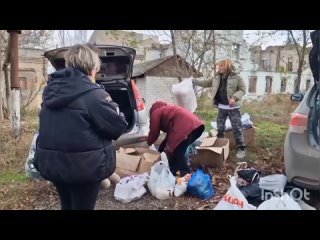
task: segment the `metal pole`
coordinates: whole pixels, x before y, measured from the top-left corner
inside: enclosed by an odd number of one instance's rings
[[[18,77],[19,71],[19,59],[18,54],[19,38],[18,34],[22,33],[21,32],[20,30],[7,30],[10,35],[10,45],[11,49],[10,68],[11,87],[12,117],[12,133],[14,138],[17,139],[20,135],[20,92],[19,75]]]

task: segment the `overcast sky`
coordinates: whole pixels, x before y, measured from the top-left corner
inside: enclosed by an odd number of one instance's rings
[[[257,32],[260,31],[262,32],[267,31],[271,31],[269,30],[244,30],[244,34],[243,37],[247,42],[249,46],[257,40]],[[264,49],[266,46],[273,45],[280,45],[283,43],[284,39],[283,39],[277,38],[279,39],[271,39],[266,43],[263,44]],[[128,31],[134,31],[140,33],[149,34],[153,34],[153,35],[159,30],[125,30]],[[168,36],[160,35],[159,37],[160,39],[158,40],[163,41],[168,40]],[[87,30],[87,40],[89,40],[89,39],[92,34],[94,30]],[[58,39],[57,37],[57,33],[55,33],[55,38]],[[72,32],[73,32],[73,30],[69,31]],[[170,30],[165,30],[168,31]]]
[[[246,41],[249,46],[257,40],[257,35],[258,31],[262,31],[260,30],[244,30],[244,36],[243,36]],[[284,39],[280,39],[274,40],[276,39],[272,39],[262,45],[263,48],[266,48],[267,46],[274,45],[279,45],[283,44]],[[154,35],[156,34],[158,30],[125,30],[128,31],[132,31],[145,34]],[[54,47],[59,46],[59,44],[58,31],[54,31]],[[171,38],[162,34],[159,35],[159,40],[162,41],[167,41]],[[87,30],[87,41],[89,40],[94,30]],[[75,30],[67,30],[71,36],[72,36]],[[49,73],[53,71],[53,69],[51,65],[48,69]],[[269,31],[267,30],[262,30],[264,31]],[[168,31],[169,34],[169,30],[165,30]]]

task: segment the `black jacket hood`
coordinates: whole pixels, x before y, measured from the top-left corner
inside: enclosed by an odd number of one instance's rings
[[[65,68],[54,73],[50,75],[50,80],[49,78],[48,84],[45,88],[43,94],[43,103],[47,108],[57,109],[62,108],[66,106],[81,95],[89,91],[102,88],[97,84],[93,83],[85,74],[78,70],[73,68]]]

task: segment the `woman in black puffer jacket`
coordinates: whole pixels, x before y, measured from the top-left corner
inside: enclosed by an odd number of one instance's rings
[[[74,45],[67,53],[65,57],[66,63],[66,68],[53,73],[43,93],[43,101],[40,116],[40,125],[34,164],[42,177],[54,183],[58,191],[62,210],[73,209],[94,209],[101,181],[109,176],[114,172],[116,165],[116,152],[112,141],[118,139],[127,127],[127,122],[116,104],[105,90],[95,83],[94,78],[100,67],[100,59],[92,47],[88,45]]]

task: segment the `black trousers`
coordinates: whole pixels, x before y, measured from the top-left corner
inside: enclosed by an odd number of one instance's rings
[[[100,181],[99,183],[81,184],[74,184],[54,183],[54,184],[58,192],[61,204],[61,210],[94,210],[99,190],[100,185]]]
[[[242,129],[241,115],[240,110],[239,108],[235,109],[229,109],[231,110],[223,109],[219,108],[218,111],[217,123],[218,131],[217,137],[220,138],[224,138],[225,134],[225,125],[227,117],[229,116],[233,131],[234,138],[236,143],[238,147],[244,150],[245,146]]]
[[[187,139],[180,143],[177,148],[173,151],[173,155],[169,161],[169,166],[172,173],[175,177],[177,171],[180,171],[180,176],[182,177],[188,173],[190,173],[190,169],[187,163],[187,160],[185,155],[186,153],[187,148],[196,140],[201,136],[205,128],[203,125],[194,130],[188,135]]]

